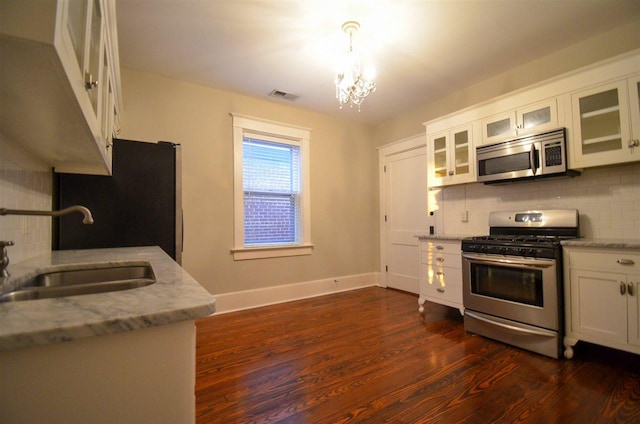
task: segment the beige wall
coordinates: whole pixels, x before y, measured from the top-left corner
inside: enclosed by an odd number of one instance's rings
[[[162,140],[180,143],[183,147],[183,201],[185,221],[185,235],[183,267],[212,293],[217,294],[250,289],[372,272],[377,269],[378,247],[377,173],[377,153],[371,143],[372,131],[369,127],[294,108],[287,104],[271,102],[125,69],[122,74],[124,101],[121,138],[153,142]],[[311,176],[311,223],[313,255],[300,257],[235,261],[230,253],[233,243],[233,149],[231,112],[312,128],[310,144]]]
[[[128,70],[123,70],[124,106],[121,137],[148,141],[167,140],[181,143],[184,148],[184,172],[185,244],[184,267],[212,293],[223,293],[333,277],[372,272],[379,269],[378,193],[377,154],[375,147],[423,132],[423,122],[448,114],[572,70],[640,47],[640,20],[628,25],[539,59],[379,124],[373,128],[271,102]],[[230,111],[312,128],[311,148],[312,238],[315,247],[313,256],[234,262],[229,252],[233,242],[232,146]],[[50,171],[40,166],[33,166],[0,143],[0,207],[47,208],[51,202]],[[17,240],[12,260],[17,261],[47,251],[50,241],[50,219],[36,217],[25,224],[18,218],[0,217],[0,230],[5,238]],[[461,196],[458,189],[451,188],[444,201],[452,211],[466,206],[465,202],[476,196],[473,185]],[[635,167],[613,171],[616,187],[627,191],[629,172],[637,172]],[[598,225],[614,217],[600,213]],[[461,231],[459,223],[451,222],[449,226]],[[485,225],[481,215],[477,225]],[[471,221],[478,214],[470,214]]]
[[[640,19],[632,23],[560,50],[554,53],[535,60],[447,96],[430,102],[421,107],[386,121],[377,126],[373,142],[378,146],[423,132],[425,128],[421,123],[461,110],[526,87],[594,63],[635,49],[640,48]]]

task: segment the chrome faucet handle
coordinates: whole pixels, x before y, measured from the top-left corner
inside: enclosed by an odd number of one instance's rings
[[[9,275],[7,268],[9,264],[9,260],[8,253],[6,247],[15,245],[13,241],[0,241],[0,277],[8,277]]]

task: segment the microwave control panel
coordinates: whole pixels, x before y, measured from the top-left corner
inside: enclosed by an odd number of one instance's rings
[[[553,141],[544,142],[542,147],[544,154],[543,166],[546,168],[547,172],[555,172],[554,167],[558,167],[557,172],[566,170],[565,153],[563,147],[563,142],[559,140]]]

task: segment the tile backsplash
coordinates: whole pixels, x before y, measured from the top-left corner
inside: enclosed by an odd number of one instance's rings
[[[32,165],[19,155],[13,155],[11,149],[0,149],[2,153],[0,157],[0,208],[17,209],[51,210],[52,202],[52,172],[41,165]],[[51,218],[34,216],[10,216],[0,216],[0,240],[9,240],[14,241],[15,245],[7,248],[11,263],[13,263],[49,252],[51,248]]]
[[[592,238],[609,238],[640,239],[640,163],[585,169],[580,176],[574,178],[518,183],[506,185],[485,185],[477,183],[443,188],[435,195],[428,196],[440,207],[435,211],[430,225],[436,224],[437,234],[449,234],[472,235],[488,234],[488,216],[491,211],[538,209],[578,209],[580,217],[580,229],[581,237]],[[468,222],[461,222],[466,210]],[[429,209],[433,210],[435,205],[430,205]]]

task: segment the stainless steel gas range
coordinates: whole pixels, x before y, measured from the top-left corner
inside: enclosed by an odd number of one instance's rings
[[[490,235],[462,240],[463,301],[465,309],[464,326],[467,331],[555,358],[560,357],[563,332],[563,281],[561,240],[579,237],[579,226],[578,211],[574,209],[492,212],[489,217]]]

